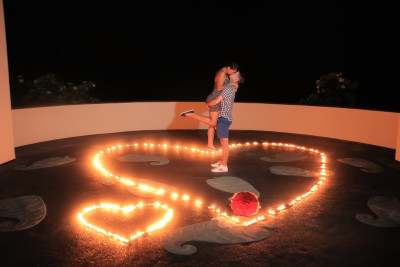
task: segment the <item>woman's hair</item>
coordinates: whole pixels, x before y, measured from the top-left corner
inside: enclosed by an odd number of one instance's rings
[[[239,69],[239,64],[236,62],[231,62],[227,64],[226,63],[226,67],[230,67],[231,69],[236,70],[238,71]]]

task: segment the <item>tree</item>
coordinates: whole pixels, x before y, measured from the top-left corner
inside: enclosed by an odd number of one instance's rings
[[[57,79],[56,75],[52,73],[48,73],[31,81],[26,81],[21,74],[19,75],[15,85],[11,87],[11,95],[15,94],[14,101],[18,106],[18,104],[26,106],[39,105],[55,105],[72,104],[91,103],[98,102],[98,99],[90,96],[90,91],[97,86],[95,83],[90,81],[85,81],[81,82],[77,85],[70,81],[66,82]]]

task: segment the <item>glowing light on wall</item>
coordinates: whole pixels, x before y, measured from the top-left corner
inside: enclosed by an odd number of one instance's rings
[[[213,204],[207,204],[200,200],[192,197],[187,194],[182,194],[175,192],[170,195],[171,199],[183,201],[187,203],[192,203],[197,207],[203,206],[214,212],[216,216],[222,216],[228,218],[234,223],[240,224],[246,226],[265,220],[269,216],[273,216],[297,204],[302,200],[306,198],[321,186],[326,180],[327,173],[326,168],[327,158],[325,154],[320,152],[316,149],[286,143],[268,142],[246,142],[243,144],[239,143],[230,145],[230,149],[239,149],[244,146],[265,146],[287,148],[310,152],[310,153],[320,157],[321,166],[318,170],[319,175],[318,180],[308,191],[296,197],[292,200],[286,203],[281,204],[275,208],[270,208],[263,211],[262,209],[254,217],[244,221],[234,216],[229,216],[227,212],[218,207]],[[102,204],[99,206],[93,206],[86,208],[78,215],[78,219],[88,228],[112,237],[123,242],[128,242],[146,233],[162,227],[172,218],[173,210],[164,205],[160,206],[168,211],[163,220],[155,223],[145,231],[139,231],[128,239],[106,231],[88,223],[84,218],[84,214],[95,209],[103,208],[120,210],[129,212],[140,206],[132,206],[121,208],[119,206],[108,204]],[[103,151],[99,151],[94,157],[93,162],[95,168],[106,177],[112,177],[120,182],[129,186],[135,187],[139,190],[161,196],[165,194],[164,188],[153,188],[152,186],[137,183],[129,179],[112,174],[101,165],[101,158],[107,154]],[[193,147],[163,144],[144,143],[142,147],[150,149],[170,149],[181,150],[190,153],[208,154],[214,156],[222,151],[206,151]],[[131,148],[136,149],[140,146],[137,142],[131,145],[128,144],[124,146],[120,145],[108,147],[106,150],[108,155],[118,149],[119,152],[124,149]],[[160,204],[145,204],[156,206]]]

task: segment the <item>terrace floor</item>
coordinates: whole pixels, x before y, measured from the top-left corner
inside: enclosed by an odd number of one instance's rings
[[[398,266],[400,250],[400,163],[395,160],[395,150],[340,140],[286,133],[251,131],[231,131],[230,143],[236,145],[230,149],[229,173],[212,173],[210,165],[218,160],[218,155],[202,152],[207,137],[204,130],[170,130],[166,131],[143,131],[95,135],[44,142],[16,148],[16,159],[0,166],[0,266],[7,266]],[[85,227],[76,217],[84,208],[101,203],[110,203],[122,206],[135,205],[139,203],[164,203],[173,209],[173,216],[165,226],[125,243]],[[90,224],[122,236],[127,236],[157,221],[165,213],[149,206],[136,209],[135,213],[123,216],[119,212],[99,209],[85,215]],[[240,226],[216,214],[216,210],[209,207],[211,203],[229,215],[234,215],[229,205],[233,192],[256,191],[261,207],[259,214],[265,218],[249,226]],[[135,190],[116,179],[105,177],[94,165],[94,156],[102,151],[101,166],[113,174],[131,181],[149,182],[179,194],[177,199],[171,198],[170,194],[156,195]],[[317,187],[311,194],[290,206],[290,201],[307,192],[319,181],[322,163],[321,151],[326,157],[326,181]],[[39,196],[44,203],[33,211],[29,203],[39,199],[15,202],[22,196]],[[180,255],[185,243],[198,249],[190,255]],[[36,219],[36,225],[25,229],[21,222],[32,223]],[[268,209],[277,211],[275,215],[267,214]],[[286,208],[281,211],[276,210],[283,204]],[[45,212],[45,218],[34,212]],[[194,200],[201,200],[201,205],[196,205]],[[252,217],[237,217],[242,221]],[[178,245],[171,248],[171,242]],[[218,139],[214,144],[219,147]]]

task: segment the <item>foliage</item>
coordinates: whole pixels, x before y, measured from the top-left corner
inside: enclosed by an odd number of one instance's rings
[[[312,93],[305,99],[300,99],[300,104],[316,105],[325,106],[352,107],[356,106],[356,101],[355,92],[359,85],[357,81],[351,81],[344,78],[342,73],[331,72],[331,73],[321,76],[319,80],[316,81],[316,92]]]
[[[96,83],[89,81],[85,81],[75,84],[69,81],[65,82],[57,79],[56,75],[52,73],[48,73],[31,81],[26,81],[21,74],[19,75],[15,85],[11,87],[11,94],[17,95],[14,99],[18,97],[15,102],[18,104],[26,106],[33,105],[55,105],[72,104],[91,103],[98,102],[98,100],[90,95],[91,90],[96,87]]]

